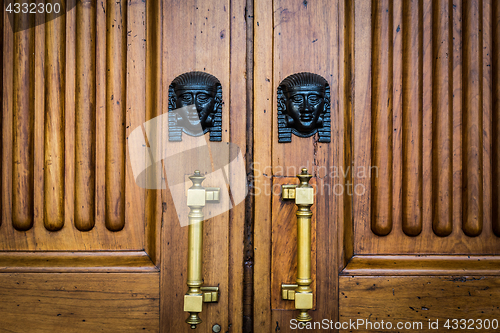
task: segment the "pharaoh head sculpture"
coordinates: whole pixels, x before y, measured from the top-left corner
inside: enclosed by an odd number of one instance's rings
[[[291,75],[284,79],[279,86],[277,95],[278,105],[278,126],[279,142],[291,142],[291,135],[292,133],[300,137],[309,137],[316,133],[319,133],[319,142],[330,142],[330,90],[328,82],[321,76],[316,74],[303,72]]]
[[[169,87],[169,141],[182,141],[182,132],[192,136],[200,136],[210,131],[210,141],[221,141],[222,111],[222,88],[218,79],[214,76],[210,74],[202,72],[189,72],[180,75],[174,79]]]

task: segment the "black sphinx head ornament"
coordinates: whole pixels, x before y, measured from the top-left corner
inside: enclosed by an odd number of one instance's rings
[[[289,76],[282,81],[278,88],[277,94],[278,110],[278,142],[283,143],[291,142],[291,134],[301,137],[309,137],[318,132],[319,138],[319,142],[331,142],[330,125],[330,88],[328,83],[322,76],[311,73],[303,72],[295,74]]]
[[[222,88],[218,79],[214,76],[207,73],[197,71],[182,74],[176,77],[169,86],[169,141],[182,141],[182,132],[192,136],[200,136],[210,131],[210,141],[221,141],[222,131]]]

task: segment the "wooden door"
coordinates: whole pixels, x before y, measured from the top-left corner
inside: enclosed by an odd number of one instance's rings
[[[148,121],[168,112],[170,84],[175,77],[186,72],[201,71],[214,75],[222,85],[222,141],[236,143],[242,151],[246,152],[247,44],[246,1],[91,1],[69,0],[57,2],[67,7],[67,14],[56,17],[48,15],[16,16],[5,11],[2,17],[2,76],[1,157],[0,294],[1,328],[14,332],[95,332],[135,332],[142,331],[181,332],[190,330],[183,307],[183,297],[186,292],[187,227],[180,227],[170,190],[144,189],[137,185],[133,169],[134,159],[145,159],[128,150],[127,144],[134,130],[144,128],[145,136]],[[232,210],[205,222],[204,243],[204,285],[219,286],[220,298],[218,303],[205,305],[198,331],[211,332],[215,329],[238,332],[242,329],[243,233],[245,205],[241,204]],[[7,8],[11,1],[2,1],[1,6]],[[194,170],[181,170],[187,177]]]
[[[157,71],[161,89],[159,99],[161,103],[157,110],[158,114],[168,112],[169,85],[175,78],[184,73],[196,71],[206,72],[216,77],[221,83],[223,104],[222,109],[221,141],[235,143],[245,155],[245,163],[250,164],[247,148],[247,99],[249,95],[247,88],[247,39],[246,2],[237,0],[211,1],[166,1],[157,9],[158,21],[162,23],[156,31],[161,31],[159,64],[162,66]],[[243,240],[245,220],[245,201],[223,213],[205,221],[203,229],[203,277],[205,286],[218,286],[220,295],[218,303],[205,303],[199,316],[203,322],[195,328],[200,332],[240,332],[243,326]],[[161,264],[162,268],[160,286],[162,293],[160,308],[160,323],[162,332],[188,332],[192,330],[185,321],[188,315],[183,309],[184,296],[187,291],[186,281],[188,248],[188,227],[182,226],[177,216],[173,195],[168,188],[160,192],[163,208],[161,244],[162,250]],[[213,163],[205,167],[202,162],[198,167],[204,172],[210,173],[216,171]],[[183,149],[182,145],[187,139],[183,138],[181,142],[169,144],[171,149]],[[196,170],[178,170],[186,178]],[[203,187],[217,186],[208,179],[203,182]],[[223,187],[233,175],[230,169],[222,186]],[[211,210],[208,204],[204,211]],[[209,133],[206,137],[209,146]]]
[[[68,1],[61,4],[68,6],[68,13],[57,17],[39,14],[11,15],[5,10],[2,15],[2,76],[1,157],[0,294],[1,330],[13,332],[86,332],[97,331],[118,332],[159,331],[160,269],[159,235],[160,231],[160,204],[150,193],[136,186],[130,167],[130,158],[126,146],[126,136],[144,121],[147,113],[146,64],[147,59],[145,14],[147,9],[143,1],[120,2],[110,1]]]
[[[255,205],[253,245],[255,263],[254,276],[253,332],[290,332],[293,328],[291,321],[299,314],[293,309],[294,303],[281,299],[281,283],[296,283],[296,230],[295,203],[280,200],[281,184],[297,184],[296,176],[304,166],[308,169],[317,190],[314,198],[312,228],[312,287],[314,294],[314,310],[309,312],[315,321],[338,316],[338,298],[337,227],[344,213],[344,194],[334,195],[332,190],[343,180],[330,174],[339,166],[348,165],[344,158],[344,134],[348,125],[343,114],[346,102],[344,87],[344,54],[340,29],[344,24],[343,3],[336,1],[254,1],[254,75],[253,80],[254,166],[254,201]],[[278,143],[278,130],[277,87],[289,75],[302,72],[317,74],[327,80],[330,88],[330,113],[332,139],[330,143],[319,142],[318,134],[305,138],[293,135],[290,143]]]
[[[169,112],[169,83],[184,72],[203,71],[216,77],[222,86],[222,141],[237,144],[244,154],[250,192],[246,200],[225,213],[204,222],[203,284],[220,287],[219,303],[204,304],[198,332],[292,332],[298,327],[293,302],[282,300],[279,285],[296,281],[296,235],[295,204],[280,199],[281,185],[297,183],[296,174],[304,167],[310,171],[316,192],[312,223],[313,326],[303,331],[398,331],[409,328],[424,332],[438,319],[438,331],[443,331],[447,319],[480,319],[499,320],[500,232],[499,193],[500,4],[493,0],[391,0],[377,1],[323,0],[91,1],[67,0],[68,14],[56,18],[36,15],[33,22],[13,21],[16,25],[35,24],[34,28],[15,32],[6,11],[1,17],[2,106],[0,157],[0,329],[16,332],[138,332],[191,332],[182,305],[186,291],[187,227],[180,227],[171,190],[143,189],[135,183],[127,142],[131,133],[146,122]],[[288,75],[303,72],[315,73],[327,80],[330,90],[331,142],[320,142],[318,134],[304,138],[293,135],[290,143],[279,143],[277,87]],[[366,326],[353,327],[343,324],[360,319]],[[180,170],[186,177],[195,170]]]
[[[378,175],[362,178],[352,174],[353,185],[367,188],[366,195],[352,197],[352,218],[344,220],[344,236],[341,247],[345,254],[339,281],[339,320],[369,319],[380,326],[362,326],[362,330],[383,330],[380,325],[382,320],[392,323],[392,331],[412,329],[423,332],[473,329],[481,331],[497,331],[499,300],[500,249],[498,187],[500,183],[498,157],[498,128],[500,111],[498,81],[500,76],[499,49],[500,4],[496,1],[356,1],[350,4],[350,22],[347,38],[352,53],[353,106],[349,112],[353,125],[350,137],[353,171],[377,165]]]
[[[282,201],[279,196],[279,184],[292,182],[300,167],[308,167],[318,188],[314,207],[316,235],[312,237],[313,274],[315,297],[310,331],[399,331],[410,329],[425,331],[452,329],[464,330],[463,325],[483,331],[495,331],[499,313],[500,240],[498,230],[498,142],[499,96],[499,3],[492,1],[254,1],[254,161],[260,163],[254,171],[255,189],[275,189],[255,197],[254,244],[254,332],[291,331],[298,327],[292,305],[280,299],[280,284],[295,279],[295,238],[293,204]],[[287,75],[304,71],[319,74],[328,80],[331,90],[332,143],[321,143],[316,136],[308,138],[293,137],[291,143],[278,143],[276,88]],[[358,326],[349,324],[363,319]]]

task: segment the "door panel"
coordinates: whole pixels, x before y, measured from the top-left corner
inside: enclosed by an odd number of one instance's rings
[[[133,177],[127,147],[127,135],[146,120],[146,57],[146,4],[141,1],[121,2],[109,1],[68,1],[64,3],[70,9],[66,14],[51,20],[49,15],[31,15],[35,23],[43,23],[23,31],[13,32],[10,19],[17,25],[21,20],[4,12],[2,23],[2,133],[0,217],[0,278],[2,285],[2,327],[13,332],[57,331],[67,326],[69,331],[105,330],[111,332],[144,330],[159,331],[159,235],[161,215],[157,215],[154,206],[161,204],[146,197],[146,191],[137,186]]]
[[[60,274],[46,273],[8,273],[0,274],[0,309],[2,313],[2,330],[13,332],[90,332],[95,331],[118,332],[158,332],[159,320],[159,273],[151,274],[125,273],[112,274],[102,273],[64,273]]]
[[[44,23],[28,30],[13,33],[8,18],[4,24],[4,82],[14,82],[5,85],[2,132],[4,140],[2,178],[2,227],[0,231],[1,250],[32,251],[46,250],[73,251],[106,250],[144,250],[145,236],[145,193],[136,185],[127,163],[125,135],[144,121],[145,89],[134,89],[134,94],[126,94],[136,82],[145,80],[145,28],[142,21],[142,3],[131,2],[128,16],[120,17],[122,27],[115,31],[110,22],[116,17],[105,18],[104,3],[91,11],[84,11],[88,5],[76,6],[69,13],[49,22],[53,25],[64,18],[63,27],[53,32]],[[76,39],[83,39],[85,24],[76,22],[76,11],[83,17],[96,16],[94,34],[89,36],[88,44],[75,43]],[[138,32],[127,40],[129,45],[109,42],[119,37],[126,39],[126,28]],[[126,54],[123,64],[116,61],[114,52]],[[22,41],[25,37],[33,52],[25,52]],[[90,47],[97,49],[95,55],[83,51]],[[49,59],[58,52],[63,52],[60,59]],[[86,231],[80,225],[91,225],[96,225]],[[49,35],[58,35],[54,41],[49,43]],[[90,130],[96,134],[83,137]],[[60,67],[61,72],[51,70]],[[120,151],[118,155],[111,155],[115,151]],[[127,108],[135,112],[126,112]]]
[[[456,331],[465,331],[459,319],[466,319],[466,327],[482,332],[496,332],[495,326],[490,326],[493,319],[498,319],[499,305],[499,278],[492,276],[411,276],[388,277],[366,276],[344,276],[339,279],[339,287],[341,294],[339,299],[340,311],[340,321],[349,323],[349,319],[361,319],[365,321],[371,320],[372,325],[365,323],[340,331],[348,332],[354,329],[365,332],[378,331],[393,331],[412,330],[420,332],[434,332],[447,330],[445,326],[447,320],[451,319],[448,323],[451,327],[455,326],[452,319],[458,319]],[[373,325],[381,325],[382,319],[385,323],[384,329]],[[489,320],[489,326],[485,326],[487,319]],[[392,324],[392,330],[387,328]],[[482,323],[477,319],[484,319]]]
[[[354,159],[354,186],[364,186],[367,190],[366,195],[353,197],[355,253],[360,254],[499,254],[500,239],[494,232],[497,219],[492,219],[493,185],[498,183],[492,171],[492,151],[497,149],[492,137],[493,106],[491,93],[492,75],[497,69],[492,65],[492,4],[488,2],[423,2],[412,6],[410,2],[388,1],[375,4],[359,3],[355,13],[356,29],[354,40],[356,57],[355,64]],[[364,170],[371,170],[371,177],[355,177]],[[387,46],[386,39],[393,40],[393,45]],[[388,108],[380,99],[389,101]]]
[[[247,83],[246,50],[246,1],[169,1],[163,3],[162,14],[162,63],[161,80],[162,84],[161,113],[168,113],[169,86],[176,77],[187,72],[200,71],[212,74],[220,81],[222,88],[222,142],[235,142],[245,154],[247,129],[246,116]],[[212,327],[218,323],[222,332],[241,330],[243,306],[242,292],[243,276],[243,239],[245,204],[241,203],[229,211],[203,222],[203,286],[218,286],[220,294],[218,303],[204,303],[200,317],[203,322],[195,328],[201,332],[212,332]],[[167,189],[162,191],[161,198],[163,206],[162,259],[161,287],[162,291],[161,306],[161,326],[163,332],[186,332],[190,330],[189,325],[184,322],[189,314],[183,311],[184,296],[187,291],[188,228],[185,221],[179,221],[171,192]],[[167,142],[168,148],[183,153],[189,137],[184,137],[181,142]],[[201,163],[197,166],[203,173],[215,171],[212,164],[208,166]],[[186,177],[192,174],[195,170],[182,169],[177,171]],[[207,178],[202,185],[206,187],[215,186]],[[234,176],[229,169],[228,179]],[[205,138],[210,145],[208,132]],[[211,209],[208,203],[204,211]]]
[[[246,202],[204,222],[203,285],[220,287],[219,303],[204,304],[198,331],[210,332],[217,323],[223,332],[291,332],[290,320],[297,316],[293,303],[281,299],[280,283],[296,282],[295,204],[282,200],[280,185],[298,182],[296,176],[304,166],[309,170],[316,193],[313,206],[312,269],[314,299],[313,320],[383,319],[394,322],[476,318],[491,319],[498,312],[500,235],[500,56],[500,2],[491,0],[275,1],[258,0],[160,1],[108,1],[66,0],[67,14],[31,29],[13,33],[7,12],[1,18],[2,104],[0,158],[0,302],[2,326],[12,331],[50,331],[66,325],[75,330],[190,332],[183,306],[187,275],[187,227],[181,227],[171,190],[141,189],[134,181],[127,144],[128,136],[147,121],[169,112],[169,84],[180,74],[199,70],[213,75],[222,83],[222,141],[236,143],[242,151],[251,187]],[[329,81],[331,142],[320,142],[318,135],[303,138],[293,135],[290,143],[278,143],[279,128],[277,87],[289,74],[312,72]],[[165,135],[157,145],[147,141],[147,148],[183,150],[183,142],[170,143]],[[211,172],[214,163],[199,165],[203,172]],[[196,170],[175,170],[185,178]],[[44,22],[45,16],[35,16],[34,23]],[[230,169],[226,181],[236,176]]]
[[[439,320],[441,331],[446,319],[494,319],[498,309],[496,298],[498,292],[500,239],[496,233],[495,201],[496,173],[496,131],[498,91],[490,88],[496,82],[500,68],[495,61],[497,34],[498,3],[486,1],[385,1],[375,2],[355,1],[351,13],[354,31],[348,38],[354,50],[353,104],[353,185],[367,188],[366,194],[353,196],[352,222],[344,225],[353,230],[352,236],[343,238],[346,251],[352,247],[352,256],[339,276],[339,321],[371,318],[372,322],[389,321],[394,324],[399,321],[423,322],[423,331],[429,331],[427,320]],[[359,176],[359,171],[369,169],[370,173]]]
[[[314,177],[318,191],[313,208],[316,221],[316,267],[315,272],[316,296],[315,311],[309,311],[315,321],[321,318],[335,318],[337,314],[337,274],[336,254],[337,236],[336,230],[341,211],[336,208],[342,205],[343,196],[334,196],[333,191],[334,185],[344,180],[329,176],[334,167],[344,164],[342,156],[344,121],[339,107],[343,102],[339,82],[340,49],[339,44],[340,9],[338,1],[273,1],[254,1],[254,101],[253,105],[254,121],[254,186],[255,190],[254,251],[255,262],[254,279],[254,332],[290,331],[290,320],[296,317],[298,312],[291,309],[281,297],[270,299],[271,295],[279,295],[281,283],[293,282],[296,275],[294,265],[296,240],[289,228],[296,228],[295,214],[285,214],[280,210],[283,205],[291,205],[280,200],[281,190],[273,185],[284,183],[284,179],[294,178],[305,166]],[[331,97],[331,125],[333,134],[331,143],[319,143],[317,134],[306,139],[293,135],[290,143],[278,143],[278,132],[277,87],[289,74],[309,72],[321,75],[329,82]],[[293,281],[271,281],[270,275],[275,278],[288,276]],[[285,275],[274,271],[278,261],[280,270],[289,270]],[[284,253],[290,254],[289,262],[280,262]]]

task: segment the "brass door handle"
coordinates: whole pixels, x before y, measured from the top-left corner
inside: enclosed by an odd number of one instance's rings
[[[218,287],[203,287],[202,265],[203,253],[203,222],[204,218],[203,209],[206,203],[219,202],[220,188],[204,188],[201,184],[205,178],[198,170],[193,175],[189,177],[193,184],[187,191],[187,204],[190,209],[189,215],[188,238],[188,264],[187,281],[188,291],[184,297],[184,311],[190,314],[186,321],[193,329],[202,322],[198,315],[202,310],[203,303],[218,302],[219,295],[219,291]]]
[[[310,208],[314,203],[314,189],[309,183],[312,175],[308,174],[307,169],[303,168],[301,174],[297,175],[300,181],[299,185],[282,185],[282,199],[294,199],[298,209],[296,213],[297,221],[297,275],[296,284],[289,284],[283,283],[281,287],[282,299],[295,301],[295,308],[300,311],[297,320],[303,322],[313,320],[307,311],[313,308],[313,293],[310,285],[312,284],[311,273],[311,224],[312,212]]]

